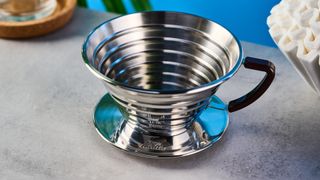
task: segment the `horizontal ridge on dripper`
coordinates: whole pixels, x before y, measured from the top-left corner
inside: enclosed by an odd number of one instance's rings
[[[202,108],[198,109],[193,111],[195,112],[190,113],[190,115],[187,115],[179,117],[174,117],[174,118],[169,120],[157,119],[156,118],[152,119],[148,117],[143,117],[143,116],[131,113],[128,113],[128,118],[127,120],[133,121],[145,124],[145,125],[150,124],[155,124],[169,126],[178,126],[183,125],[194,120],[193,114],[194,115],[198,114],[204,109]]]
[[[142,113],[149,115],[161,116],[172,115],[170,116],[175,115],[184,114],[202,107],[203,106],[207,106],[209,102],[205,101],[198,103],[196,103],[193,105],[182,108],[180,106],[180,111],[178,106],[178,108],[165,108],[168,106],[164,105],[163,108],[146,108],[145,105],[147,104],[143,103],[135,103],[140,105],[133,106],[132,104],[126,104],[126,102],[122,102],[122,101],[116,98],[113,98],[119,105],[125,108],[128,112],[131,111]],[[175,112],[167,112],[174,110],[175,110]]]
[[[131,127],[135,129],[138,128],[146,133],[154,133],[158,135],[165,134],[176,135],[184,132],[188,130],[186,129],[192,125],[192,121],[190,121],[182,125],[176,126],[163,126],[159,127],[153,126],[152,127],[147,124],[146,124],[139,122],[134,121],[132,122],[128,121],[128,123],[127,124],[131,126]]]
[[[151,99],[150,103],[133,101],[128,100],[124,98],[121,98],[117,97],[113,92],[112,94],[112,98],[117,102],[120,104],[129,104],[132,106],[129,106],[138,109],[142,109],[146,108],[153,109],[168,109],[192,107],[199,105],[197,104],[202,104],[205,102],[209,102],[210,98],[205,96],[204,98],[199,97],[195,97],[192,101],[185,101],[183,102],[179,101],[176,103],[172,103],[172,102],[169,104],[163,103],[165,104],[154,104],[152,100]],[[127,105],[126,106],[127,108]]]

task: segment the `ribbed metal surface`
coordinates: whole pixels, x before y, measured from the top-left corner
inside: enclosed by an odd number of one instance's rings
[[[216,91],[219,85],[233,75],[241,64],[241,50],[237,41],[231,33],[214,22],[192,15],[170,12],[145,12],[124,16],[105,23],[101,25],[91,33],[84,45],[84,59],[93,73],[103,80],[107,89],[120,108],[127,125],[132,129],[128,136],[137,132],[154,135],[167,136],[173,136],[183,133],[191,126],[193,122],[208,105],[211,97]],[[138,138],[128,137],[134,139]]]

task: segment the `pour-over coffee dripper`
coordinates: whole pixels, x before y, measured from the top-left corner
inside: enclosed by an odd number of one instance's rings
[[[105,86],[109,93],[104,96],[97,105],[94,114],[94,123],[99,134],[107,141],[117,147],[133,154],[148,157],[178,157],[193,154],[205,149],[220,139],[228,124],[228,113],[238,110],[250,104],[259,98],[267,89],[273,81],[275,73],[274,65],[269,61],[248,57],[244,59],[240,43],[235,36],[217,23],[194,15],[172,12],[155,11],[137,13],[119,17],[103,23],[96,28],[90,33],[83,46],[83,55],[84,61],[93,74],[104,82]],[[234,75],[243,63],[246,68],[267,72],[265,76],[258,86],[245,96],[231,102],[227,105],[214,95],[219,86]]]

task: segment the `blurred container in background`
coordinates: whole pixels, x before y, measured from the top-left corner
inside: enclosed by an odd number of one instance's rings
[[[0,0],[0,21],[25,21],[39,19],[48,16],[53,13],[57,5],[57,1],[55,0]]]

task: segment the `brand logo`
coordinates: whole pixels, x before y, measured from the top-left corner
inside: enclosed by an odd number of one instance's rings
[[[148,141],[143,144],[139,144],[139,148],[151,150],[165,151],[166,150],[166,146],[165,148],[161,143],[152,141]]]

